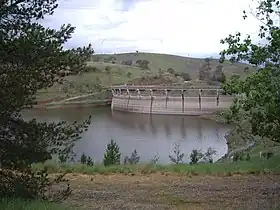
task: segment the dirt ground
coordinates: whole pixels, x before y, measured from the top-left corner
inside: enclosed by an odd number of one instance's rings
[[[280,175],[237,175],[225,177],[209,176],[194,176],[192,177],[179,175],[154,173],[149,175],[136,175],[138,174],[126,175],[119,174],[111,175],[96,175],[92,176],[86,175],[68,175],[72,185],[73,193],[71,197],[66,201],[67,205],[84,209],[187,209],[196,210],[201,209],[205,210],[212,209],[251,209],[255,210],[272,209],[280,209]]]

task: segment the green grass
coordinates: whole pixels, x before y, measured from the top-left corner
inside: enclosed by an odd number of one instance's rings
[[[55,203],[50,203],[52,202],[34,200],[30,201],[26,201],[18,199],[0,199],[0,209],[3,210],[65,210],[70,208],[67,208],[62,205]]]
[[[37,164],[33,165],[34,170],[40,170],[44,168],[48,170],[51,173],[61,173],[65,172],[70,173],[97,174],[103,174],[122,173],[127,174],[132,173],[136,173],[147,174],[157,172],[175,172],[182,173],[188,175],[228,175],[237,173],[248,174],[273,173],[280,172],[280,155],[276,155],[269,159],[261,159],[254,155],[250,161],[241,161],[233,163],[228,163],[224,162],[211,164],[199,164],[195,165],[183,164],[172,164],[168,165],[150,164],[124,165],[118,165],[110,166],[106,167],[102,165],[98,165],[90,166],[79,164],[57,164],[53,163]]]
[[[80,75],[71,76],[65,77],[69,84],[59,85],[57,84],[46,90],[40,90],[37,97],[38,102],[58,97],[70,97],[85,94],[91,92],[95,92],[94,84],[99,83],[106,88],[114,84],[123,84],[134,79],[144,76],[149,76],[158,74],[159,68],[165,71],[169,68],[173,68],[177,72],[188,72],[193,80],[198,79],[198,71],[200,67],[204,62],[204,59],[196,58],[191,58],[173,55],[149,53],[124,53],[126,54],[104,55],[96,55],[102,59],[98,62],[88,62],[89,66],[98,68],[97,70],[84,73]],[[244,68],[249,65],[243,64],[231,64],[228,62],[223,63],[225,76],[230,76],[237,73],[243,77],[250,73],[244,73]],[[148,60],[150,64],[149,63],[150,70],[144,70],[134,65],[130,66],[120,64],[124,60],[130,60],[134,61],[141,60]],[[113,56],[117,59],[115,64],[103,62],[104,58],[108,57]],[[219,64],[217,59],[211,61],[211,68],[214,70],[217,65]],[[109,74],[106,70],[106,67],[110,68]],[[252,72],[254,67],[249,67]],[[62,92],[58,90],[62,87]]]

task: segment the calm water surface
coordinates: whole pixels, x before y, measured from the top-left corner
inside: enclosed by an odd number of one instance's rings
[[[190,153],[194,149],[201,149],[204,151],[211,146],[217,150],[216,160],[224,155],[227,151],[226,139],[224,137],[230,128],[229,126],[191,116],[146,115],[140,114],[117,112],[111,112],[110,108],[81,108],[77,109],[71,108],[65,109],[34,110],[23,113],[27,119],[36,118],[41,121],[45,121],[49,122],[63,120],[70,122],[77,121],[82,121],[92,114],[92,121],[88,131],[82,134],[82,139],[76,144],[75,151],[78,157],[83,153],[92,157],[95,162],[101,162],[106,148],[106,144],[112,139],[116,141],[120,148],[122,155],[122,160],[126,155],[129,156],[135,148],[139,154],[141,162],[147,162],[158,153],[160,163],[168,163],[170,162],[168,157],[172,150],[172,146],[175,142],[180,143],[180,150],[185,153],[184,162],[188,162]]]

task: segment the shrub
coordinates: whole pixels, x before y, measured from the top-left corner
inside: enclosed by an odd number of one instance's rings
[[[110,72],[111,68],[110,66],[105,66],[105,70],[107,73]]]
[[[267,152],[262,152],[260,153],[261,155],[260,154],[261,158],[269,159],[275,154],[273,152],[269,151]]]
[[[91,157],[89,155],[86,160],[86,165],[91,166],[95,165],[94,164],[94,163]]]
[[[85,164],[89,166],[93,166],[94,164],[94,163],[91,157],[90,156],[86,156],[85,153],[82,153],[81,157],[80,158],[80,162],[81,164]]]
[[[169,155],[169,158],[173,163],[178,164],[183,162],[184,154],[185,153],[181,153],[180,148],[180,144],[176,143],[173,146],[173,156],[171,155]]]
[[[155,164],[159,161],[160,157],[158,154],[155,154],[151,159],[151,163],[154,164]]]
[[[86,157],[85,153],[82,153],[81,157],[80,158],[80,163],[82,164],[86,164],[87,160],[87,155]]]
[[[164,74],[164,70],[160,68],[158,70],[159,75],[163,75]]]
[[[131,157],[126,156],[124,160],[124,164],[136,164],[140,161],[140,157],[137,152],[135,148],[131,155]]]
[[[132,73],[131,72],[127,72],[127,77],[131,78],[132,77]]]
[[[244,68],[244,72],[246,73],[249,72],[249,67],[248,66]]]
[[[136,64],[143,69],[149,69],[149,65],[148,67],[149,64],[149,61],[147,60],[138,60],[137,59]]]
[[[179,74],[184,80],[185,81],[190,81],[191,79],[190,75],[186,72],[181,73]]]
[[[242,161],[250,161],[251,158],[249,153],[245,153],[244,151],[238,151],[240,152],[235,152],[233,155],[233,162]]]
[[[193,149],[190,155],[190,160],[191,160],[190,164],[197,164],[199,160],[203,157],[203,153],[199,150],[195,149]]]
[[[213,154],[214,156],[217,152],[216,150],[211,147],[209,147],[206,152],[205,154],[204,152],[203,158],[203,162],[208,163],[213,163]]]
[[[119,148],[119,147],[114,140],[111,140],[110,143],[107,144],[106,153],[105,151],[103,162],[105,166],[114,165],[120,164],[120,160],[121,154]]]
[[[225,82],[226,78],[226,77],[223,71],[223,66],[221,65],[217,65],[212,77],[212,81],[217,81],[223,83]]]
[[[169,68],[168,67],[167,72],[171,74],[175,74],[175,70],[173,68]]]
[[[123,59],[122,64],[125,65],[131,66],[133,62],[132,60],[124,60]]]

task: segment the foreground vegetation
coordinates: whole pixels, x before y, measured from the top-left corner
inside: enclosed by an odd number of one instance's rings
[[[1,199],[0,202],[0,209],[3,210],[44,210],[64,210],[69,209],[64,206],[65,205],[60,204],[52,203],[45,201],[37,201],[39,200],[33,201],[29,201],[17,199],[12,199],[14,200],[8,199]]]
[[[46,169],[51,173],[80,173],[92,175],[95,174],[107,174],[121,173],[129,175],[133,175],[133,173],[147,174],[161,172],[168,172],[181,173],[185,175],[209,175],[230,176],[236,174],[253,174],[280,173],[280,164],[279,162],[280,154],[269,159],[261,159],[258,157],[254,157],[249,161],[239,161],[232,163],[218,163],[212,164],[208,163],[202,163],[194,165],[185,164],[183,163],[179,164],[175,164],[165,165],[148,163],[146,164],[124,165],[125,164],[117,165],[113,165],[106,167],[102,164],[90,166],[78,163],[74,164],[65,164],[53,163],[37,164],[33,166],[35,170],[39,170]]]

